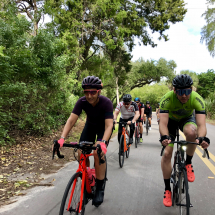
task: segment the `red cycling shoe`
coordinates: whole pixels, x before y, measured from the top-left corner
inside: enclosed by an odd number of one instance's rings
[[[172,205],[172,201],[171,194],[172,196],[171,191],[167,190],[164,192],[164,196],[163,201],[164,206],[169,207],[173,206]]]
[[[187,177],[189,182],[193,182],[195,180],[195,176],[193,168],[194,167],[190,164],[188,164],[184,167],[186,167],[187,173]]]

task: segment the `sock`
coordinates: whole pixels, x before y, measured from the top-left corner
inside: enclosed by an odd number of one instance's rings
[[[102,180],[96,179],[96,188],[98,189],[102,189],[104,183],[104,179]]]
[[[191,164],[192,162],[191,161],[193,157],[194,156],[191,156],[187,155],[186,160],[186,164]]]
[[[170,179],[164,179],[165,187],[165,192],[167,190],[171,191],[170,183]]]
[[[142,134],[140,134],[140,138],[142,138]]]

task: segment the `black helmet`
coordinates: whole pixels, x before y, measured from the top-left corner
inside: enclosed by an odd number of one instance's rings
[[[140,102],[140,98],[136,97],[134,100],[135,102],[138,101]]]
[[[182,75],[178,75],[173,79],[172,84],[175,88],[179,88],[184,89],[182,88],[187,88],[191,87],[192,83],[193,85],[193,81],[192,79],[189,75],[185,74],[180,74]]]
[[[129,94],[125,94],[123,97],[123,102],[130,102],[132,99],[131,95]]]
[[[88,76],[84,78],[82,82],[82,87],[83,89],[90,88],[102,89],[102,85],[103,86],[101,81],[98,77],[94,76]]]
[[[146,101],[146,104],[150,104],[150,102],[148,101]]]

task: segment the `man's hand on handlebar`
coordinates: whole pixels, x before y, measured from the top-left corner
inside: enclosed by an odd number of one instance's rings
[[[200,143],[200,144],[203,149],[207,149],[209,147],[210,143],[210,142],[209,138],[205,137],[200,137],[196,139],[196,142],[199,143]]]

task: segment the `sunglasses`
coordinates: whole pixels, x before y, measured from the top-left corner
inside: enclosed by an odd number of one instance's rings
[[[130,102],[123,102],[125,106],[126,105],[130,105]]]
[[[140,102],[136,101],[137,104]]]
[[[177,95],[182,96],[185,94],[187,96],[191,94],[192,90],[193,89],[179,89],[177,90],[176,91]]]
[[[86,95],[90,95],[88,94],[93,95],[97,95],[95,94],[99,92],[99,90],[85,90],[84,93]]]

